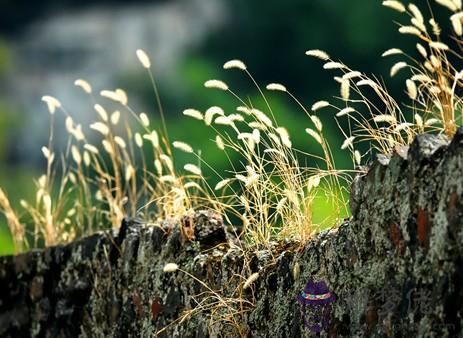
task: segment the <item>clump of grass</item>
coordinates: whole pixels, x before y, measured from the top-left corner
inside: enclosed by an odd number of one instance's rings
[[[203,112],[190,108],[183,111],[183,115],[215,131],[214,142],[227,158],[239,155],[239,162],[230,162],[230,169],[224,174],[217,172],[194,147],[180,140],[169,141],[163,110],[149,57],[140,49],[136,53],[141,64],[147,71],[153,87],[163,128],[155,129],[146,113],[133,111],[124,89],[102,90],[96,96],[91,85],[81,78],[74,83],[89,95],[94,105],[96,120],[87,127],[76,122],[59,101],[50,95],[42,97],[51,115],[49,143],[41,149],[46,162],[46,173],[37,179],[35,201],[20,201],[33,226],[35,248],[41,241],[46,245],[54,245],[108,226],[118,227],[126,214],[145,218],[155,224],[163,220],[175,220],[193,214],[194,210],[208,207],[219,211],[230,225],[238,218],[241,226],[238,236],[245,239],[240,249],[244,256],[243,274],[233,276],[239,279],[235,290],[214,290],[205,283],[173,263],[164,268],[165,273],[182,272],[203,286],[206,291],[193,297],[197,304],[170,325],[179,323],[200,312],[210,313],[210,327],[219,322],[227,322],[242,336],[247,335],[239,320],[254,306],[254,300],[244,297],[244,290],[251,289],[262,272],[251,272],[248,254],[255,245],[268,245],[274,240],[289,239],[302,244],[317,232],[319,225],[312,221],[314,199],[321,191],[332,201],[337,220],[347,212],[347,203],[341,191],[355,170],[341,170],[337,167],[318,112],[329,107],[336,109],[335,120],[346,119],[347,128],[341,128],[344,138],[341,148],[350,152],[354,166],[360,165],[364,156],[357,145],[366,141],[380,152],[389,154],[399,147],[410,144],[417,134],[426,132],[443,133],[451,137],[463,122],[461,88],[463,84],[463,72],[455,67],[455,60],[461,60],[463,14],[461,0],[436,0],[436,4],[450,11],[451,42],[444,42],[441,26],[432,15],[428,21],[419,8],[413,3],[407,5],[395,0],[386,0],[382,4],[408,16],[411,23],[399,26],[399,33],[416,37],[417,58],[395,48],[388,49],[382,56],[405,58],[394,63],[390,71],[391,77],[408,69],[410,75],[404,86],[411,103],[403,106],[392,97],[380,80],[353,69],[318,49],[308,50],[306,55],[320,59],[325,70],[339,73],[333,78],[339,85],[339,106],[324,100],[313,103],[310,108],[291,93],[283,84],[269,83],[265,90],[285,95],[307,115],[308,126],[304,129],[308,139],[320,148],[321,155],[309,154],[294,147],[288,130],[280,125],[263,89],[253,77],[244,62],[236,59],[225,62],[223,69],[241,71],[255,86],[266,105],[259,107],[243,99],[226,83],[217,79],[207,80],[204,87],[225,92],[236,100],[236,111],[227,112],[215,105]],[[13,210],[5,193],[0,188],[0,209],[5,215],[18,252],[27,245],[23,218]],[[65,127],[70,137],[58,163],[55,153],[54,133],[56,111],[66,115]],[[175,153],[179,151],[190,154],[192,160],[179,171],[175,165]],[[218,175],[214,183],[203,176],[203,165]],[[106,101],[118,105],[118,109],[110,111]],[[301,165],[301,159],[313,161],[313,166]],[[294,265],[293,276],[299,276],[299,265]],[[192,232],[183,231],[185,237],[192,238]]]
[[[340,213],[346,206],[339,191],[341,172],[336,170],[330,148],[323,134],[323,126],[319,118],[307,110],[283,85],[273,83],[267,86],[267,90],[284,92],[305,111],[313,126],[306,129],[313,142],[319,144],[324,153],[320,158],[325,164],[325,169],[300,166],[298,150],[293,149],[289,132],[278,124],[265,95],[243,63],[237,59],[227,62],[223,68],[243,70],[255,84],[267,104],[267,113],[247,104],[221,80],[206,80],[205,87],[227,91],[235,97],[240,105],[235,113],[227,114],[218,106],[211,107],[203,114],[195,109],[185,109],[183,115],[200,121],[217,132],[215,143],[228,156],[234,151],[242,157],[239,164],[231,164],[230,177],[224,177],[215,171],[220,180],[212,186],[202,174],[202,164],[212,168],[192,146],[180,140],[169,142],[160,101],[149,58],[143,51],[138,50],[137,55],[143,67],[147,69],[157,100],[162,123],[162,131],[154,129],[147,114],[136,112],[130,107],[127,95],[123,89],[102,90],[96,96],[91,85],[83,79],[76,80],[74,84],[89,95],[94,104],[95,120],[88,126],[79,125],[56,98],[49,96],[42,97],[51,115],[49,143],[41,148],[47,164],[46,173],[36,181],[37,190],[35,202],[20,201],[34,224],[34,247],[41,241],[47,246],[72,240],[76,237],[109,226],[118,227],[126,214],[145,218],[154,223],[164,220],[175,220],[193,213],[195,209],[210,207],[222,212],[230,224],[233,216],[238,216],[242,223],[240,234],[251,244],[265,244],[274,239],[290,238],[304,243],[316,230],[312,221],[312,204],[321,181],[325,181],[327,193],[335,195],[336,210]],[[55,115],[58,111],[65,115],[65,126],[69,136],[67,145],[58,164],[55,159],[54,140]],[[178,151],[190,154],[194,160],[184,165],[181,173],[175,168],[174,154]],[[112,112],[106,107],[108,102],[120,106]],[[314,111],[322,106],[318,103],[312,107]]]
[[[18,252],[22,251],[22,249],[26,242],[24,227],[22,223],[20,222],[18,217],[13,209],[10,204],[9,200],[6,195],[4,191],[0,188],[0,210],[5,216],[7,220],[9,229],[12,235],[15,250]]]
[[[216,200],[226,201],[217,205],[230,222],[229,214],[238,216],[244,225],[242,233],[250,244],[267,244],[270,240],[288,238],[305,242],[317,229],[317,225],[312,222],[313,203],[319,186],[323,183],[327,197],[335,203],[334,212],[340,215],[346,212],[346,202],[340,192],[342,180],[348,179],[347,171],[337,170],[328,142],[324,136],[323,125],[315,111],[322,108],[322,101],[314,105],[311,113],[283,84],[271,83],[265,87],[270,91],[278,91],[289,96],[303,111],[308,117],[312,128],[306,128],[308,141],[318,145],[322,150],[323,156],[318,156],[294,149],[289,132],[278,123],[266,96],[249,71],[244,62],[235,59],[224,63],[223,69],[237,69],[243,72],[255,85],[266,104],[266,112],[245,101],[221,80],[214,79],[205,82],[205,87],[224,91],[236,99],[238,105],[235,111],[227,114],[222,108],[215,106],[209,108],[203,114],[197,110],[187,109],[183,114],[203,122],[205,126],[214,130],[216,134],[215,142],[228,158],[232,157],[232,153],[238,154],[240,159],[239,164],[232,164],[229,176],[220,175],[214,190],[222,192],[222,196],[215,196]],[[324,167],[308,167],[299,163],[302,155],[322,162]]]
[[[245,289],[250,286],[249,280],[252,276],[255,281],[255,273],[245,281],[241,275],[233,275],[234,279],[238,278],[238,282],[231,281],[226,285],[236,285],[235,289],[230,292],[225,284],[224,289],[216,290],[212,289],[209,285],[187,271],[182,269],[175,263],[169,263],[164,266],[163,272],[172,273],[176,271],[184,274],[202,286],[205,290],[197,294],[191,296],[195,306],[184,310],[180,316],[166,326],[156,331],[154,337],[171,328],[176,325],[178,325],[198,314],[206,315],[209,319],[208,328],[211,331],[216,324],[230,326],[239,337],[246,337],[248,333],[246,328],[243,325],[243,318],[255,305],[255,297],[253,296],[249,299],[243,294]],[[231,293],[227,297],[226,293]],[[219,328],[223,331],[223,326]]]
[[[435,0],[437,4],[451,11],[449,21],[445,26],[450,26],[449,43],[444,42],[441,26],[432,14],[427,20],[419,7],[412,3],[405,5],[399,1],[383,1],[383,5],[408,16],[410,20],[410,24],[399,24],[399,33],[412,36],[419,40],[416,44],[417,56],[413,56],[397,48],[390,48],[381,55],[385,57],[403,57],[404,59],[394,63],[390,71],[391,77],[406,70],[410,72],[410,76],[405,82],[405,91],[410,100],[409,104],[402,106],[390,95],[384,86],[378,79],[352,69],[343,63],[331,59],[326,52],[318,50],[308,50],[306,54],[324,61],[323,69],[334,70],[342,73],[334,78],[340,85],[340,98],[342,105],[337,111],[336,118],[347,118],[348,129],[344,133],[346,140],[343,146],[350,147],[354,144],[366,141],[382,153],[391,153],[398,147],[410,144],[417,134],[428,132],[445,134],[451,137],[462,123],[462,101],[461,92],[463,73],[456,65],[461,58],[463,14],[461,0]],[[354,151],[353,156],[358,160],[362,156]],[[371,91],[377,97],[370,98]]]
[[[77,79],[74,84],[87,93],[94,104],[95,120],[88,126],[80,125],[57,99],[51,96],[44,96],[43,100],[46,104],[51,115],[49,144],[41,148],[47,165],[46,172],[36,180],[36,201],[20,201],[34,228],[34,248],[42,242],[47,246],[70,241],[75,238],[109,226],[118,228],[125,215],[142,217],[155,223],[161,220],[169,220],[174,221],[192,213],[195,208],[208,206],[203,197],[204,188],[201,183],[201,170],[197,162],[198,153],[189,145],[179,141],[169,142],[164,121],[162,131],[154,129],[147,114],[142,112],[136,112],[131,108],[125,91],[121,89],[109,90],[102,90],[96,96],[91,85],[83,79]],[[55,115],[58,111],[65,115],[65,127],[69,136],[67,144],[61,155],[61,161],[57,161],[54,148]],[[2,192],[1,204],[16,243],[24,242],[24,228],[18,217],[12,210],[6,197]],[[147,69],[157,97],[159,113],[163,122],[163,113],[149,59],[143,51],[139,50],[136,54],[143,66]],[[181,174],[175,167],[174,154],[177,150],[190,153],[194,156],[193,163],[186,164]],[[108,103],[119,107],[111,112],[107,107]]]
[[[347,130],[343,130],[344,140],[341,148],[350,151],[354,165],[360,165],[363,155],[356,147],[357,142],[368,141],[382,153],[391,153],[397,146],[408,145],[417,133],[440,132],[452,136],[461,121],[461,89],[463,73],[452,66],[451,59],[460,58],[460,54],[442,41],[442,29],[433,17],[428,22],[415,4],[406,6],[398,1],[384,1],[383,5],[407,14],[412,23],[398,27],[400,33],[416,36],[420,41],[416,46],[420,58],[411,57],[397,48],[388,49],[382,56],[402,55],[407,60],[396,62],[391,69],[391,77],[407,68],[412,74],[405,84],[411,103],[404,108],[394,100],[379,80],[352,69],[320,50],[309,50],[305,54],[322,60],[324,70],[342,73],[334,77],[340,87],[340,108],[324,100],[307,107],[282,84],[270,82],[265,89],[285,95],[307,115],[308,125],[305,131],[309,140],[320,147],[321,155],[309,154],[293,147],[289,131],[279,124],[266,95],[243,62],[236,59],[225,62],[223,69],[241,71],[256,87],[265,104],[262,108],[244,100],[223,81],[216,79],[205,81],[205,87],[226,92],[237,101],[236,111],[226,112],[216,105],[203,112],[187,108],[182,114],[214,130],[216,134],[214,141],[227,158],[233,153],[239,154],[240,162],[232,164],[227,174],[218,173],[214,184],[202,175],[202,166],[213,169],[194,147],[180,140],[170,141],[150,59],[144,51],[138,50],[136,54],[141,64],[147,71],[153,87],[163,128],[154,129],[147,113],[133,111],[127,96],[123,89],[102,90],[96,95],[91,85],[81,78],[74,83],[89,95],[94,105],[95,121],[88,126],[79,125],[56,98],[49,96],[42,97],[51,115],[49,143],[42,150],[47,166],[46,173],[36,180],[36,201],[20,201],[34,227],[34,247],[40,242],[49,245],[65,242],[108,225],[118,227],[125,214],[143,217],[155,223],[163,219],[177,218],[192,214],[195,209],[209,207],[220,211],[230,224],[237,218],[242,222],[240,234],[251,244],[266,244],[272,240],[285,238],[303,242],[315,233],[319,225],[312,222],[313,202],[321,189],[332,202],[338,218],[347,211],[345,198],[341,192],[344,182],[349,182],[352,170],[338,170],[330,146],[324,135],[324,126],[317,113],[328,107],[335,107],[337,119],[347,118]],[[453,32],[453,44],[460,48],[462,31],[461,3],[449,0],[436,2],[452,11],[450,22]],[[65,114],[65,126],[69,136],[68,143],[58,162],[54,147],[55,112]],[[17,243],[25,241],[22,215],[12,210],[4,193],[1,203]],[[179,151],[190,154],[193,159],[179,170],[175,166],[175,153]],[[301,165],[301,159],[313,161],[313,166]],[[108,104],[118,105],[117,110],[108,110]],[[377,96],[373,99],[368,98],[372,91]]]

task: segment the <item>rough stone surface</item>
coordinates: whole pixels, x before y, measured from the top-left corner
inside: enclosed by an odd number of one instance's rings
[[[330,326],[320,335],[328,337],[370,336],[377,337],[462,337],[463,312],[463,134],[461,130],[450,143],[443,138],[426,135],[418,137],[406,153],[403,149],[389,159],[376,159],[366,176],[356,178],[353,184],[351,200],[353,217],[340,226],[322,233],[297,251],[292,243],[276,243],[244,253],[223,226],[220,216],[206,211],[198,212],[193,218],[181,220],[188,233],[176,224],[167,224],[162,227],[148,226],[136,221],[125,221],[119,231],[100,233],[65,246],[59,246],[0,259],[0,337],[153,337],[157,331],[175,321],[177,322],[158,334],[163,337],[307,337],[316,335],[304,326],[300,304],[294,299],[309,280],[324,281],[336,297],[332,310]],[[168,274],[163,272],[164,264],[176,262],[182,269]],[[244,280],[256,271],[258,278],[243,289]],[[182,317],[188,310],[190,316]]]

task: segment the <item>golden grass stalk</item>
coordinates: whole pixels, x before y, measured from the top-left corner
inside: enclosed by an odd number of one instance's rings
[[[14,242],[15,252],[18,253],[22,251],[26,242],[24,225],[20,222],[15,212],[12,208],[8,199],[4,191],[0,187],[0,211],[4,214]]]

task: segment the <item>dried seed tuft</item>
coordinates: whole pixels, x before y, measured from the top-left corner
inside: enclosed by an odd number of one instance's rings
[[[136,52],[137,57],[144,68],[148,68],[147,69],[151,67],[151,63],[149,58],[145,51],[141,49],[138,49]]]
[[[246,70],[247,68],[245,64],[240,60],[234,59],[235,60],[230,60],[226,62],[223,66],[224,69],[234,69],[234,68],[242,70]]]
[[[204,86],[207,88],[213,88],[222,90],[226,91],[229,89],[228,85],[224,82],[220,80],[215,80],[214,78],[213,80],[209,80],[204,83]]]
[[[168,273],[175,272],[179,268],[177,264],[175,263],[167,263],[163,268],[163,272]]]
[[[184,142],[178,141],[174,141],[173,144],[174,147],[178,149],[187,153],[193,153],[194,151],[192,147],[188,144]]]

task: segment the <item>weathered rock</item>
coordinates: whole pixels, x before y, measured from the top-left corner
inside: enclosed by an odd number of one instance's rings
[[[144,225],[140,222],[126,220],[119,231],[99,233],[71,244],[0,259],[0,337],[44,336],[125,337],[130,336],[151,337],[159,330],[177,320],[175,324],[160,333],[161,337],[305,337],[317,335],[304,326],[300,305],[295,299],[309,280],[325,282],[335,296],[330,315],[331,321],[321,336],[337,337],[358,336],[397,337],[462,337],[463,310],[463,133],[460,129],[450,144],[444,137],[419,136],[409,149],[400,149],[391,158],[377,158],[365,176],[355,178],[351,197],[353,218],[340,226],[319,234],[298,252],[290,243],[275,243],[265,248],[258,248],[253,252],[243,252],[224,228],[221,218],[212,212],[200,211],[193,217],[182,221],[191,231],[180,231],[179,224],[170,224],[169,229]],[[176,262],[182,269],[172,273],[163,273],[163,266],[170,262]],[[250,287],[243,289],[243,282],[254,272],[260,273]],[[191,316],[181,317],[189,310]]]

